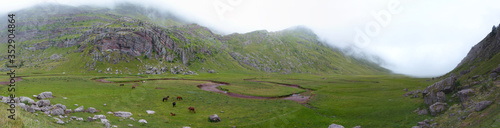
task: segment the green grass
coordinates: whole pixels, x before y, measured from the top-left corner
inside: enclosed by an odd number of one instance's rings
[[[302,90],[268,83],[261,83],[242,80],[250,79],[291,84],[299,84],[303,87],[314,88],[314,97],[309,103],[313,108],[311,109],[293,101],[285,100],[264,100],[235,98],[217,93],[204,91],[196,87],[201,81],[175,80],[160,80],[132,83],[127,83],[122,87],[117,83],[100,83],[90,80],[95,76],[81,75],[65,75],[53,76],[49,74],[31,74],[18,83],[16,95],[21,96],[30,96],[45,91],[52,91],[56,98],[50,99],[52,104],[63,103],[70,109],[77,108],[73,104],[83,105],[87,108],[94,107],[102,111],[95,114],[104,114],[109,111],[131,111],[135,119],[146,119],[149,123],[144,127],[179,127],[183,126],[202,127],[226,127],[230,126],[249,127],[325,127],[332,123],[340,124],[349,127],[360,125],[364,127],[409,127],[429,116],[420,116],[410,113],[420,105],[421,99],[411,99],[407,97],[401,97],[404,93],[403,88],[413,89],[422,88],[431,83],[425,83],[423,79],[407,78],[399,76],[339,76],[301,75],[300,74],[288,75],[271,74],[261,75],[250,73],[235,74],[222,72],[218,74],[201,74],[197,76],[169,75],[169,78],[177,78],[211,80],[227,82],[232,84],[224,87],[235,93],[265,96],[285,95]],[[113,77],[106,80],[115,81],[132,81],[140,79],[162,78],[166,76],[158,75],[146,76],[142,78],[124,75],[105,75],[101,77]],[[137,122],[129,120],[120,121],[117,117],[106,115],[112,124],[121,127],[129,127],[126,125],[142,126]],[[162,97],[167,96],[173,97],[182,96],[185,100],[177,102],[177,107],[173,108],[170,103],[176,98],[172,98],[167,102],[161,102]],[[65,125],[65,127],[89,127],[100,124],[84,122],[79,123],[73,122]],[[222,122],[216,123],[209,123],[207,117],[213,114],[217,114],[222,118]],[[6,86],[0,86],[1,95],[7,95]],[[186,109],[190,106],[196,107],[197,113],[191,113]],[[92,114],[84,113],[76,113],[75,116],[82,117],[92,116]],[[49,125],[55,124],[49,118],[43,122]],[[157,113],[153,115],[146,114],[146,110],[153,110]],[[140,85],[132,91],[131,86],[136,84]],[[174,117],[170,116],[170,112],[177,113]]]

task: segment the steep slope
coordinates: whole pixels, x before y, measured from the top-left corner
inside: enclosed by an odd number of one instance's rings
[[[37,6],[33,8],[15,12],[17,21],[16,36],[21,37],[17,41],[18,64],[28,71],[42,71],[80,73],[131,74],[197,74],[197,72],[232,71],[252,72],[301,73],[364,74],[374,74],[387,73],[388,71],[371,62],[347,56],[337,49],[331,47],[317,40],[317,36],[311,31],[305,28],[298,27],[276,32],[257,31],[243,34],[233,34],[225,36],[212,33],[209,29],[195,24],[187,24],[179,21],[173,16],[156,11],[128,4],[120,4],[114,9],[91,7],[76,7],[55,5]],[[0,42],[6,42],[4,37]],[[1,34],[6,34],[4,30]]]
[[[424,89],[421,93],[426,107],[417,109],[416,112],[420,114],[426,114],[428,110],[431,115],[435,117],[433,121],[422,121],[417,124],[422,127],[496,127],[500,126],[499,118],[500,112],[499,100],[500,86],[500,81],[497,74],[500,73],[500,30],[493,26],[492,31],[480,42],[472,48],[468,54],[454,70],[436,80],[441,80]],[[406,96],[416,94],[412,97],[419,97],[420,91],[407,92]]]

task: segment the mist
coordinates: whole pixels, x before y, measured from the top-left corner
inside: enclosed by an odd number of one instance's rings
[[[88,5],[112,8],[118,3],[126,2],[141,5],[148,8],[156,8],[163,12],[167,12],[187,22],[194,23],[207,27],[217,33],[224,35],[234,33],[244,33],[258,30],[279,31],[290,27],[302,25],[312,29],[319,37],[323,41],[331,45],[344,49],[350,49],[348,54],[374,56],[382,61],[381,65],[397,73],[420,77],[430,77],[442,75],[452,70],[466,55],[472,46],[478,43],[491,31],[491,26],[500,24],[500,8],[496,7],[500,1],[490,0],[475,1],[461,0],[445,0],[441,1],[423,0],[343,0],[319,0],[315,1],[295,0],[145,0],[135,1],[131,0],[117,1],[90,0],[84,1],[55,0],[26,0],[22,1],[0,1],[0,14],[4,14],[39,4],[60,4],[74,6]]]

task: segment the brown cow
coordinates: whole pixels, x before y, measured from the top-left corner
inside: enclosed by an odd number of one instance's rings
[[[175,99],[179,100],[183,100],[183,98],[179,96]]]
[[[120,84],[120,86],[124,86],[124,84]]]
[[[196,113],[195,110],[195,108],[193,107],[189,107],[188,110],[193,112]]]
[[[170,112],[171,116],[175,116],[177,114],[171,113]]]
[[[162,101],[164,101],[162,102],[168,101],[169,96],[165,97],[164,97]]]
[[[132,85],[132,89],[135,89],[136,86],[134,85],[133,87]]]

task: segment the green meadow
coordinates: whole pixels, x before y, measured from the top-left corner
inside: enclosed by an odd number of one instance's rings
[[[326,127],[333,123],[349,127],[359,126],[366,127],[412,127],[417,122],[430,117],[412,114],[413,110],[422,105],[420,97],[413,99],[401,96],[405,93],[404,88],[411,90],[422,89],[431,84],[427,79],[412,78],[396,75],[319,75],[297,74],[286,75],[280,74],[263,74],[222,72],[216,74],[200,73],[200,75],[104,75],[100,76],[71,74],[46,74],[42,73],[21,75],[23,80],[17,82],[16,91],[16,96],[25,96],[30,97],[45,91],[51,91],[56,98],[49,99],[52,104],[63,104],[69,109],[74,109],[82,105],[86,108],[93,107],[101,111],[93,114],[87,113],[71,113],[70,116],[83,117],[86,121],[86,117],[101,114],[106,115],[111,124],[120,127],[125,127],[129,124],[139,127],[180,127],[184,126],[197,127],[287,127]],[[6,119],[8,114],[5,110],[0,112],[0,120],[9,127],[103,127],[103,124],[98,121],[93,122],[73,121],[63,125],[56,124],[54,119],[38,111],[34,115],[18,108],[16,121]],[[275,97],[303,92],[303,89],[282,86],[277,84],[248,81],[243,79],[252,79],[269,82],[293,84],[312,90],[311,94],[303,94],[312,96],[306,106],[295,101],[279,99],[256,99],[238,98],[219,93],[202,90],[196,86],[208,82],[203,80],[210,80],[230,83],[221,87],[229,92],[247,95],[270,97]],[[127,111],[133,113],[133,117],[136,121],[125,119],[106,114],[106,112]],[[222,122],[209,122],[208,115],[218,114]],[[0,86],[0,95],[6,96],[8,86]],[[97,77],[118,83],[108,83],[96,82]],[[146,80],[158,78],[171,78],[180,80]],[[147,125],[136,122],[140,119],[148,120]],[[162,97],[170,96],[169,102],[162,102]],[[189,112],[187,107],[195,107],[196,113]],[[154,110],[156,114],[147,114],[145,110]],[[0,108],[5,109],[9,106],[5,104],[0,104]],[[184,100],[175,100],[176,96],[181,96]],[[2,76],[0,80],[6,80],[8,76]],[[176,107],[171,106],[173,101],[177,103]],[[139,85],[134,89],[130,88],[134,85]],[[119,86],[122,82],[126,86]],[[169,114],[175,113],[176,117]],[[134,82],[142,80],[146,82]]]

